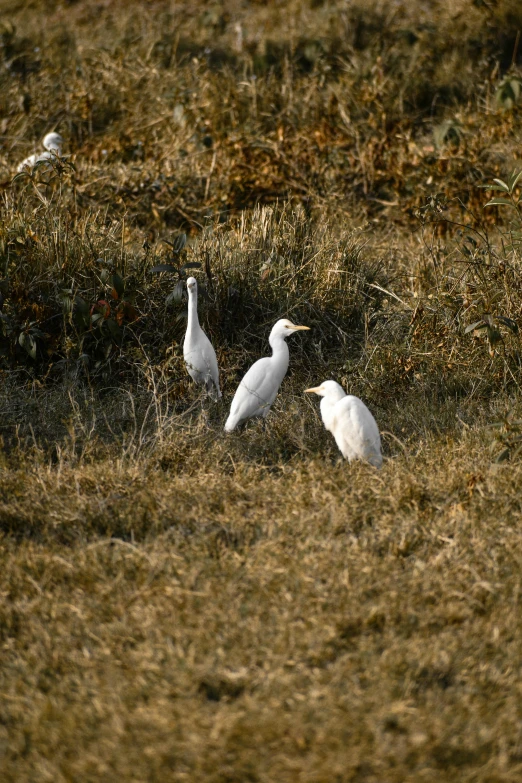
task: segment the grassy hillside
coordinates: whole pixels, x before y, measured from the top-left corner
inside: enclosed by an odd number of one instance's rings
[[[133,781],[294,782],[519,781],[522,771],[520,690],[521,418],[519,328],[522,318],[520,183],[510,173],[522,170],[522,10],[517,2],[361,2],[220,3],[0,2],[0,769],[2,781]],[[385,458],[383,470],[343,462],[304,389],[332,377],[366,401],[381,428]],[[244,370],[267,351],[270,327],[282,315],[312,328],[290,338],[290,369],[265,427],[255,421],[231,436],[222,432],[230,401]],[[203,399],[185,372],[181,347],[187,319],[182,282],[189,273],[199,278],[201,320],[217,351],[224,397],[222,406]],[[64,135],[66,158],[17,177],[17,166],[51,129]]]

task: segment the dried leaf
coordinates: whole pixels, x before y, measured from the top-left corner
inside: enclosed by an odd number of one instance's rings
[[[113,288],[113,299],[121,299],[124,294],[124,282],[121,276],[117,273],[113,273],[111,280]]]
[[[504,190],[504,192],[509,193],[510,191],[508,184],[501,180],[497,178],[492,179],[498,186],[501,190]]]
[[[495,197],[489,201],[484,205],[485,207],[499,205],[503,205],[512,206],[512,202],[508,199],[500,197]]]
[[[24,348],[29,355],[33,360],[36,359],[36,342],[31,334],[23,332],[19,336],[19,343],[22,348]]]
[[[497,320],[504,325],[509,328],[512,332],[517,333],[518,333],[518,327],[517,323],[513,320],[507,317],[503,316],[497,316]]]
[[[498,329],[495,328],[488,325],[487,328],[487,335],[491,348],[502,339],[502,337]]]
[[[175,254],[177,254],[181,252],[185,246],[187,241],[187,236],[184,232],[174,237],[174,239],[172,242],[165,239],[161,240],[170,246]]]
[[[174,272],[178,273],[179,271],[177,267],[171,264],[161,264],[154,266],[151,270],[152,273],[167,272]]]
[[[184,288],[184,283],[181,279],[175,287],[171,293],[167,296],[165,301],[166,305],[170,305],[174,303],[179,303],[182,301],[182,297]]]
[[[477,329],[487,328],[487,325],[482,318],[478,321],[472,324],[467,326],[464,331],[464,334],[467,334]]]
[[[106,322],[108,329],[115,343],[119,346],[121,345],[123,338],[123,331],[117,323],[113,318],[107,318]]]
[[[518,170],[515,169],[511,174],[508,181],[509,191],[512,192],[518,183],[522,176],[522,169]]]

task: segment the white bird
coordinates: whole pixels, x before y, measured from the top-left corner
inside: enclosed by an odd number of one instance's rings
[[[17,168],[17,171],[20,172],[31,169],[38,163],[45,161],[54,160],[62,155],[62,149],[64,141],[61,135],[55,132],[47,133],[43,140],[44,152],[36,153],[27,157]],[[49,167],[45,167],[46,171]]]
[[[289,350],[285,340],[289,335],[298,330],[309,330],[309,327],[296,325],[286,319],[279,319],[272,329],[269,338],[269,343],[272,349],[272,356],[263,358],[254,363],[242,380],[233,399],[229,416],[225,425],[225,431],[231,432],[241,423],[252,417],[267,417],[289,365]]]
[[[219,373],[216,354],[210,341],[200,326],[197,311],[197,281],[193,276],[186,280],[189,300],[188,305],[188,324],[183,346],[183,353],[188,373],[197,384],[205,387],[209,395],[216,401],[222,397],[219,385]]]
[[[365,460],[377,468],[382,466],[381,442],[377,424],[372,414],[363,402],[358,397],[346,394],[342,387],[335,381],[330,380],[323,382],[320,386],[306,389],[306,393],[314,393],[322,397],[320,405],[321,415],[325,428],[334,436],[336,443],[344,458],[350,461],[357,459]]]

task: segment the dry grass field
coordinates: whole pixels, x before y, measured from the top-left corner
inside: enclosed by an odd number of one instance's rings
[[[522,185],[509,176],[522,168],[522,15],[519,0],[494,0],[222,2],[0,0],[0,774],[1,783],[144,782],[259,783],[518,783],[522,778],[522,418],[520,328],[522,321]],[[268,420],[227,435],[222,430],[237,383],[254,359],[267,354],[270,326],[283,315],[312,328],[290,338],[290,369]],[[332,377],[367,403],[382,430],[384,469],[343,462],[319,418],[319,402],[302,391]],[[181,285],[189,273],[199,278],[201,322],[217,350],[224,403],[205,400],[185,372],[182,354],[187,309]],[[17,176],[17,166],[51,129],[63,134],[65,158]]]

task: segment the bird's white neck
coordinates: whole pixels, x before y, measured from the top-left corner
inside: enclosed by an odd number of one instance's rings
[[[332,423],[334,416],[334,407],[337,400],[330,397],[322,397],[320,404],[321,416],[324,424],[327,430],[331,431]]]
[[[283,378],[287,371],[289,363],[289,349],[285,339],[281,334],[272,335],[272,333],[269,338],[269,343],[272,349],[272,357],[277,367],[278,373]]]
[[[199,322],[197,310],[197,293],[189,292],[188,311],[188,321],[187,332],[191,332],[199,328]]]
[[[343,399],[346,395],[343,389],[339,385],[339,389],[331,392],[322,398],[320,405],[321,415],[326,428],[331,431],[331,426],[334,415],[334,410],[336,403]]]
[[[289,350],[285,338],[280,334],[271,334],[269,338],[269,343],[272,349],[273,354],[280,353],[285,353],[289,356]]]

